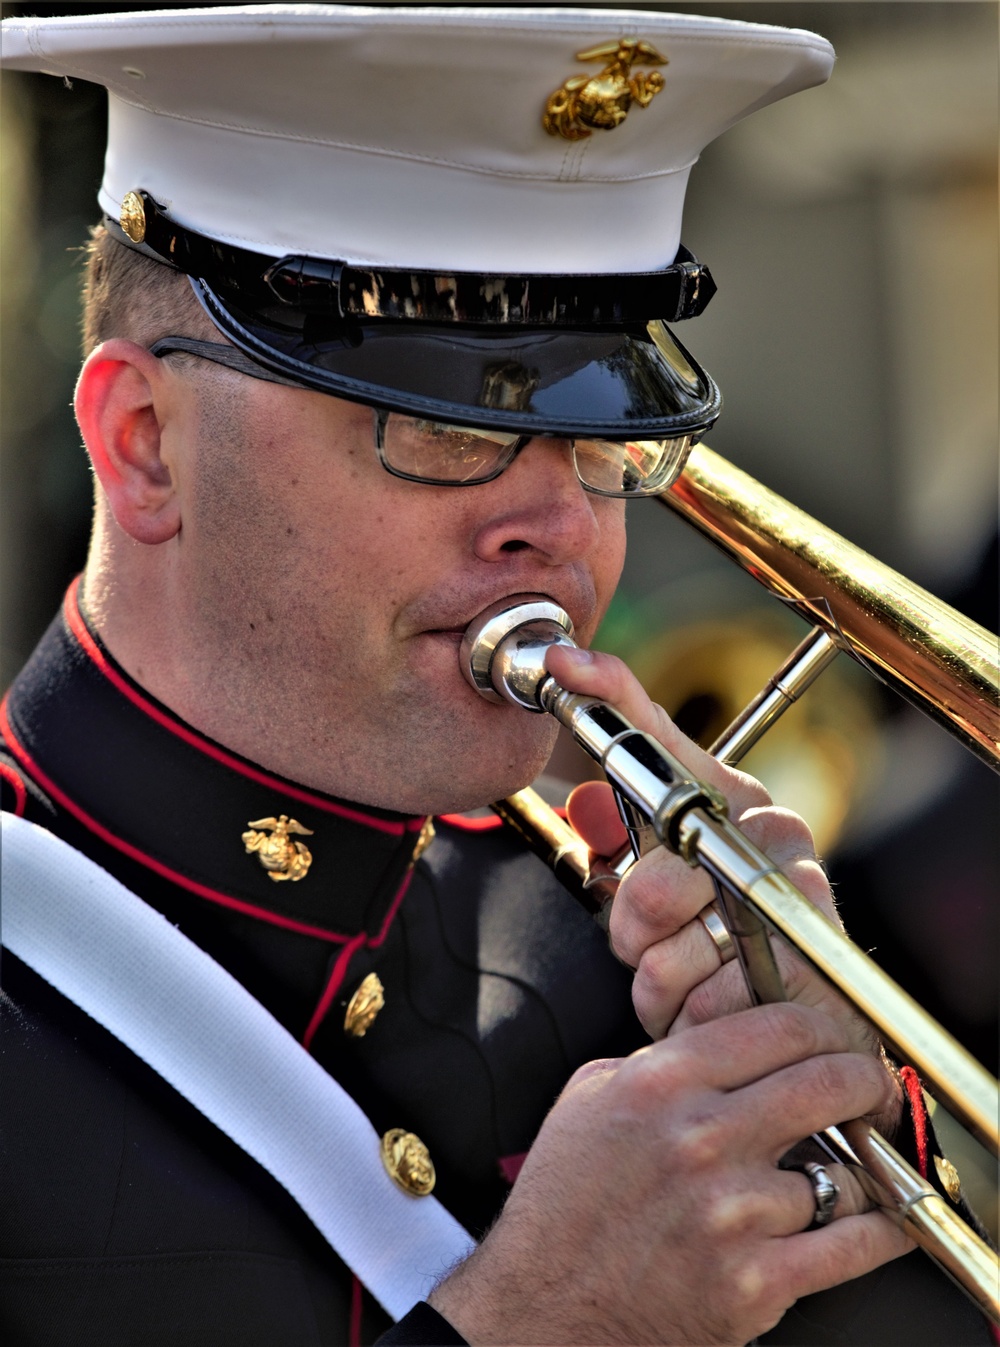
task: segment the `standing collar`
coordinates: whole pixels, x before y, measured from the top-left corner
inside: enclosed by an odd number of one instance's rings
[[[104,647],[82,611],[76,580],[68,591],[61,615],[54,621],[0,709],[0,728],[24,771],[95,837],[196,896],[270,923],[337,943],[363,932],[372,940],[391,918],[426,819],[357,805],[310,789],[271,773],[194,730],[132,679]],[[270,852],[285,865],[276,871],[264,868]],[[271,878],[286,872],[300,878]]]

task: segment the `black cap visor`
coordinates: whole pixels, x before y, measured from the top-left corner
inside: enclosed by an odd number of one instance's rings
[[[570,437],[661,438],[704,433],[718,416],[722,402],[718,388],[661,321],[591,328],[537,327],[333,318],[276,304],[249,312],[235,295],[192,278],[192,284],[207,313],[226,337],[261,365],[308,388],[366,404],[446,422]]]

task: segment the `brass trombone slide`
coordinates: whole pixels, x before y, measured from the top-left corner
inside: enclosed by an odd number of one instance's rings
[[[815,910],[725,818],[724,806],[659,746],[633,730],[611,707],[564,692],[544,671],[544,649],[555,640],[569,640],[570,619],[544,611],[540,629],[528,619],[503,628],[508,612],[476,621],[465,638],[464,671],[482,695],[552,713],[607,770],[638,854],[650,824],[660,840],[713,874],[752,993],[761,1001],[783,997],[764,927],[779,933],[868,1017],[902,1058],[911,1062],[964,1123],[997,1153],[997,1083],[899,987]],[[721,760],[735,764],[843,648],[945,727],[991,765],[1000,766],[996,638],[700,446],[676,484],[661,498],[816,626],[776,675],[709,751]],[[852,1164],[873,1200],[886,1208],[994,1321],[1000,1325],[1000,1271],[995,1254],[868,1125],[855,1121],[829,1133],[839,1157]],[[494,806],[602,923],[632,852],[607,861],[593,857],[564,821],[528,789]]]
[[[734,937],[763,935],[762,922],[781,935],[853,1000],[907,1058],[935,1080],[943,1062],[962,1078],[956,1096],[985,1131],[995,1087],[980,1067],[790,883],[726,817],[724,801],[683,766],[672,754],[604,702],[565,691],[545,669],[545,652],[554,643],[572,644],[569,616],[550,601],[530,599],[486,610],[467,630],[462,647],[462,671],[482,696],[553,715],[602,766],[633,823],[644,820],[662,844],[710,872],[720,892]],[[996,1324],[1000,1325],[1000,1271],[995,1254],[875,1130],[858,1119],[828,1130],[815,1139],[832,1157],[851,1166],[871,1199],[890,1213]],[[568,871],[576,881],[573,888],[586,894],[589,886],[581,844],[574,850],[572,832],[558,819],[552,863],[557,874]],[[521,792],[536,819],[534,843],[547,832],[544,805],[530,792]],[[518,800],[506,800],[499,812],[505,817],[515,816],[523,834]],[[760,999],[784,999],[779,980]],[[753,991],[759,989],[744,963]],[[745,909],[751,922],[740,922]]]
[[[596,699],[568,693],[545,670],[545,654],[553,643],[572,644],[572,623],[563,610],[550,601],[527,600],[489,608],[467,629],[462,648],[462,669],[471,684],[488,700],[507,700],[527,710],[547,712],[564,725],[601,766],[628,814],[652,829],[658,842],[709,871],[725,895],[734,894],[768,929],[779,934],[864,1013],[898,1055],[932,1083],[950,1110],[996,1154],[1000,1152],[997,1083],[974,1058],[802,894],[726,817],[725,802],[653,738],[636,730],[618,711]],[[618,877],[611,866],[598,874],[608,886]],[[559,864],[565,869],[574,853],[568,842]],[[733,927],[739,911],[726,904],[727,923]],[[751,926],[732,932],[738,948],[740,935],[754,935]],[[506,814],[517,808],[506,801]]]

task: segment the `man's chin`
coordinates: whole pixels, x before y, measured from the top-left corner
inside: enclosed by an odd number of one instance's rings
[[[468,813],[480,810],[531,785],[541,773],[545,765],[544,760],[539,771],[500,778],[494,778],[487,782],[469,784],[468,788],[460,792],[456,791],[453,785],[424,798],[433,804],[413,812],[436,815]]]
[[[428,780],[423,805],[416,811],[431,814],[463,813],[483,808],[530,785],[544,770],[551,756],[557,727],[547,719],[527,717],[526,733],[512,737],[500,736],[480,749],[454,757],[443,765],[441,774],[434,773],[436,780]]]

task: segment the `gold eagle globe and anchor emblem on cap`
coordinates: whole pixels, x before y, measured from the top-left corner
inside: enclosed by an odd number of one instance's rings
[[[413,1196],[428,1196],[435,1186],[436,1178],[435,1169],[426,1145],[415,1134],[396,1127],[382,1135],[380,1146],[382,1161],[392,1180],[403,1190]]]
[[[272,881],[299,881],[307,874],[313,859],[310,851],[303,843],[293,840],[289,834],[313,835],[313,831],[304,827],[293,818],[282,813],[278,818],[270,817],[248,822],[248,830],[241,835],[247,854],[257,854],[258,859]]]
[[[669,61],[649,43],[638,39],[623,38],[604,43],[576,54],[576,60],[583,62],[606,61],[607,65],[594,76],[581,74],[569,77],[547,100],[542,120],[543,127],[551,135],[574,141],[589,137],[593,130],[612,130],[624,121],[634,102],[644,109],[665,86],[664,76],[658,71],[631,73],[634,64],[666,65]]]

